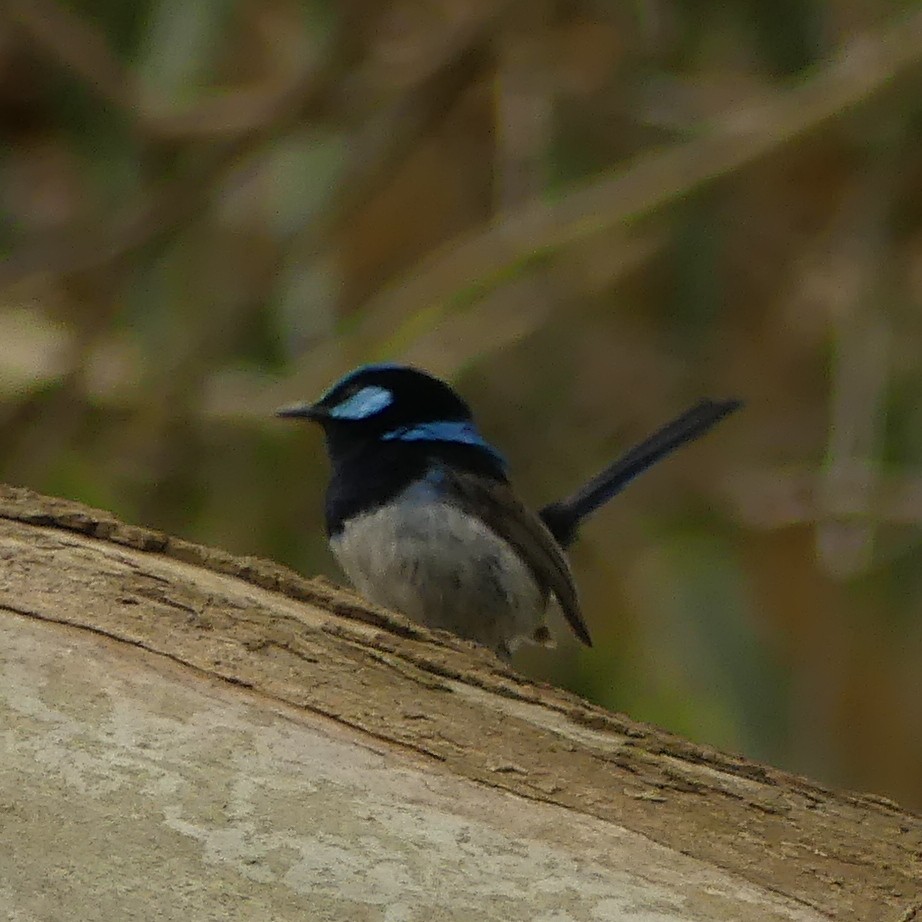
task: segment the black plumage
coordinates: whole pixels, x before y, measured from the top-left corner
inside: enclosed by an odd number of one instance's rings
[[[579,524],[645,469],[685,442],[697,437],[739,406],[739,401],[702,401],[621,457],[571,495],[534,513],[520,500],[510,484],[503,456],[476,430],[469,406],[447,384],[421,370],[395,365],[365,366],[344,377],[316,402],[283,408],[278,415],[310,419],[322,425],[333,470],[326,498],[326,523],[332,549],[358,590],[376,602],[433,627],[447,629],[509,655],[522,640],[548,642],[544,609],[553,596],[578,639],[592,645],[564,548],[574,540]]]

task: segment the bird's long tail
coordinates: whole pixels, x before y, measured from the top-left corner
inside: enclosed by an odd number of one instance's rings
[[[575,539],[580,522],[609,501],[639,474],[682,445],[701,436],[719,421],[743,405],[739,400],[716,401],[703,400],[661,428],[647,439],[616,460],[573,494],[540,510],[540,517],[562,547],[567,547]]]

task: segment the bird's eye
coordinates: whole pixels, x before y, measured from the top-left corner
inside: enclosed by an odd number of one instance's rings
[[[386,388],[377,386],[365,386],[347,396],[329,410],[329,415],[335,419],[348,420],[361,420],[371,417],[380,412],[392,404],[394,398],[392,392]]]

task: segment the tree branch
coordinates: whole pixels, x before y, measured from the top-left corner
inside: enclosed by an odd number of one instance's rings
[[[711,878],[672,878],[672,892],[703,908],[698,919],[790,919],[895,920],[918,905],[922,822],[883,797],[832,791],[806,779],[690,742],[519,676],[486,652],[446,635],[431,633],[316,580],[308,580],[270,562],[232,556],[142,528],[125,525],[106,513],[10,487],[0,487],[0,623],[4,630],[26,630],[20,622],[70,625],[77,638],[101,635],[206,676],[259,692],[259,701],[290,709],[291,731],[320,715],[391,756],[412,751],[434,787],[443,776],[519,798],[522,811],[553,808],[612,844],[638,834],[648,843],[619,868],[620,880],[649,882],[686,855],[707,865]],[[759,911],[729,902],[719,912],[706,909],[717,882],[760,895]],[[412,800],[425,786],[408,790],[405,782],[396,787]],[[605,862],[601,843],[593,860]],[[342,763],[340,775],[355,770]]]

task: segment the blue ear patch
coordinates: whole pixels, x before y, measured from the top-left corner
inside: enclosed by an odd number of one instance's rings
[[[380,438],[385,441],[427,441],[459,443],[476,447],[488,452],[498,461],[503,468],[507,467],[506,459],[488,442],[482,436],[471,421],[434,421],[401,427],[383,434]]]
[[[392,392],[386,388],[378,386],[367,386],[362,388],[342,402],[334,406],[329,410],[329,414],[332,418],[342,420],[360,420],[368,418],[380,412],[392,404],[394,399]]]

